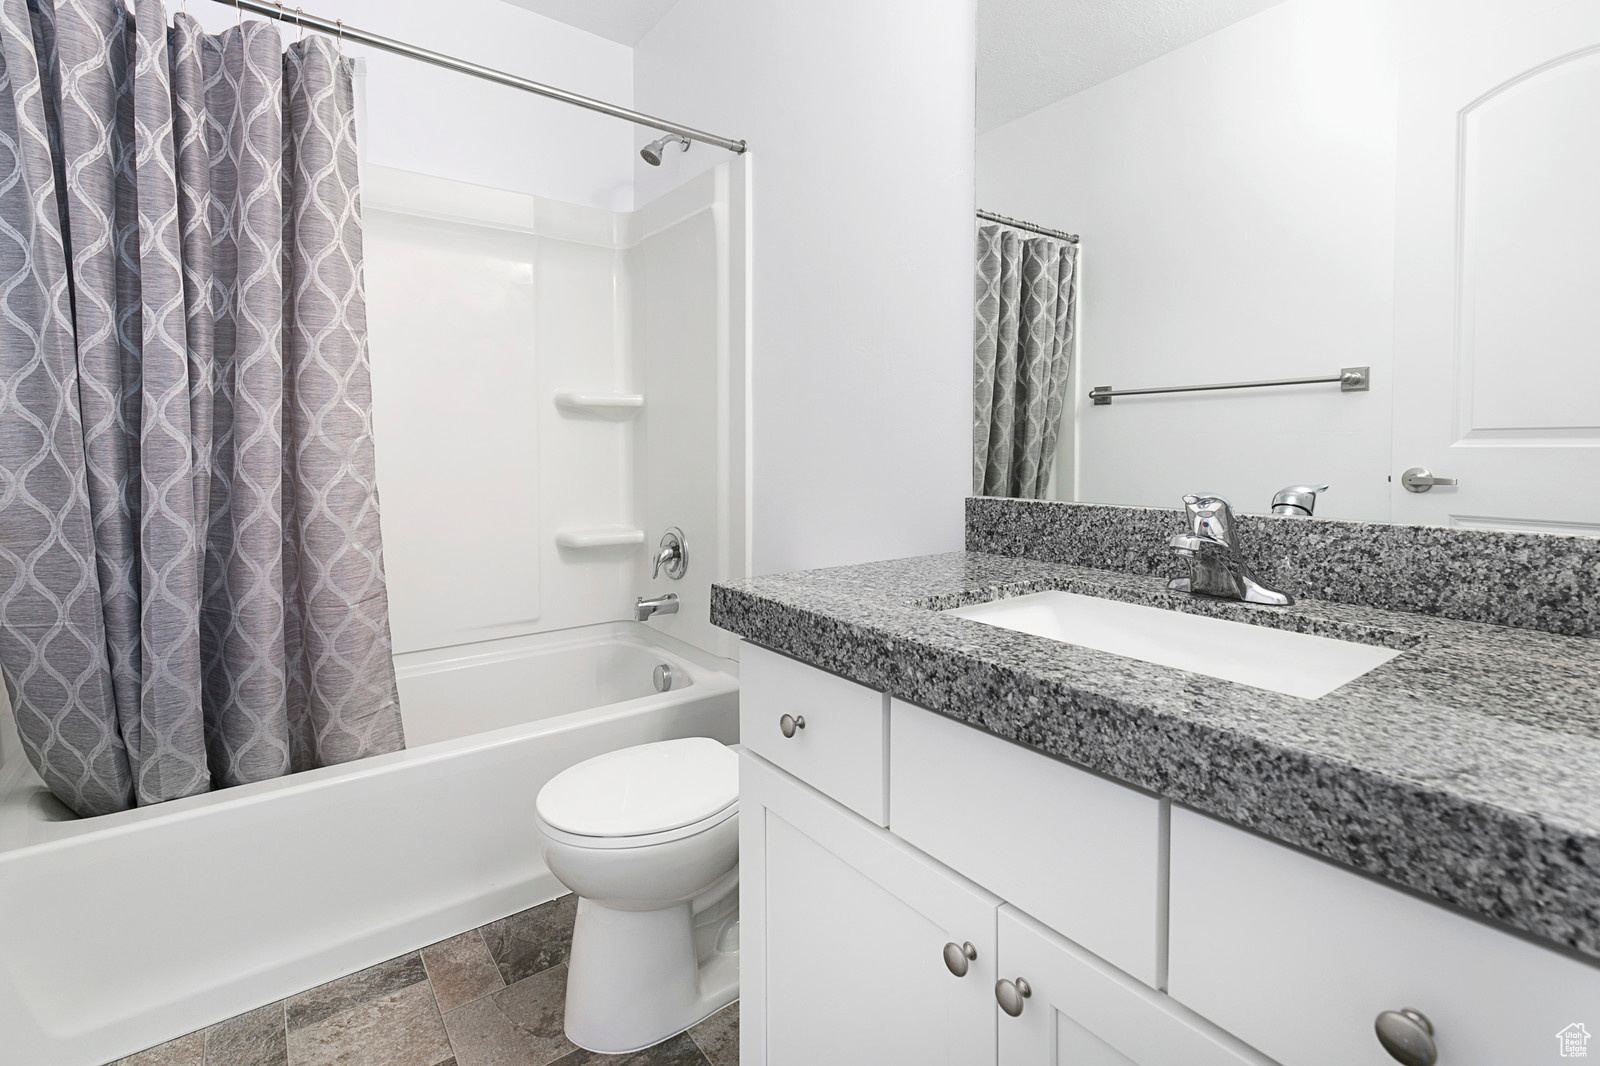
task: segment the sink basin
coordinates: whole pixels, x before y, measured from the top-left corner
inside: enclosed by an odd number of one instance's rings
[[[1316,699],[1401,654],[1393,649],[1059,591],[1048,591],[948,610],[948,614],[1130,658],[1307,699]]]

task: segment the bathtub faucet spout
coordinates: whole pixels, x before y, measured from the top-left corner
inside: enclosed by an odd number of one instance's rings
[[[644,622],[657,614],[676,614],[679,608],[679,601],[676,594],[669,593],[664,595],[648,599],[639,596],[635,605],[635,617],[637,621]]]

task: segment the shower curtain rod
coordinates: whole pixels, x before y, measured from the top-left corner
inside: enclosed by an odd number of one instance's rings
[[[1014,219],[989,211],[979,209],[974,212],[978,218],[994,222],[1014,228],[1060,239],[1073,244],[1079,243],[1080,239],[1078,235],[1047,228],[1034,224]]]
[[[313,30],[347,41],[364,45],[594,111],[740,154],[747,150],[747,142],[722,137],[508,73],[388,38],[343,24],[342,20],[324,18],[286,7],[281,3],[268,3],[261,0],[214,0],[221,4]]]

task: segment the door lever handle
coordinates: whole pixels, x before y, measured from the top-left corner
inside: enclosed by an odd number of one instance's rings
[[[1402,475],[1402,485],[1409,491],[1416,493],[1428,492],[1433,486],[1455,486],[1459,483],[1456,478],[1437,477],[1424,467],[1418,466],[1407,469]]]

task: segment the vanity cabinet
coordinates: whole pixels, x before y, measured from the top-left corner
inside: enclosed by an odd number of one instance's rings
[[[741,1061],[769,1066],[917,1063],[921,1066],[992,1066],[996,1063],[995,932],[998,899],[789,776],[747,754],[741,757],[740,802],[741,890]]]
[[[1001,906],[999,920],[999,969],[1002,981],[1027,987],[1028,997],[1009,1001],[1020,1013],[999,1018],[999,1066],[1274,1066],[1269,1060],[1198,1015],[1139,982],[1011,906]]]
[[[1514,1066],[1559,1060],[1560,1034],[1575,1024],[1600,1032],[1600,969],[1327,862],[1183,809],[1174,811],[1171,832],[1170,994],[1266,1053],[1295,1066],[1392,1066],[1394,1061],[1376,1042],[1373,1025],[1380,1012],[1414,1009],[1430,1020],[1441,1066]]]
[[[741,717],[746,750],[741,756],[742,1060],[747,1066],[946,1064],[957,1066],[1393,1066],[1373,1029],[1379,1013],[1412,1010],[1430,1020],[1440,1066],[1518,1066],[1556,1059],[1560,1041],[1600,1020],[1600,968],[1330,863],[747,643]],[[804,714],[806,727],[785,730],[782,717]]]

